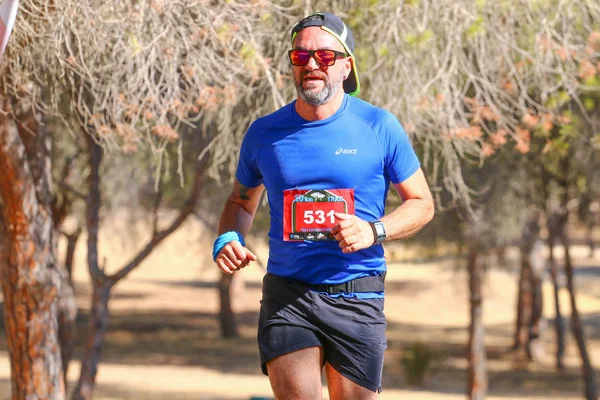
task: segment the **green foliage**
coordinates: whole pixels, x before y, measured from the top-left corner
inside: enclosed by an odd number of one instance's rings
[[[568,156],[569,152],[569,145],[568,141],[564,138],[560,138],[553,141],[549,145],[549,150],[548,152],[550,160],[554,160],[553,164]]]
[[[355,52],[356,62],[357,60],[358,71],[363,71],[367,69],[368,69],[369,63],[370,54],[369,50],[365,47],[359,47],[357,48],[356,48],[354,54]]]
[[[420,342],[416,342],[412,344],[405,350],[400,358],[400,361],[404,371],[404,376],[408,384],[419,386],[423,385],[425,377],[436,357],[435,353],[426,345]]]
[[[580,193],[583,193],[587,191],[588,190],[587,177],[583,176],[578,176],[576,179],[575,185],[577,189]]]
[[[543,126],[536,126],[534,130],[534,133],[535,137],[544,138],[550,138],[552,132],[553,131],[545,129]]]
[[[264,12],[261,16],[261,21],[266,24],[270,26],[274,25],[275,19],[272,14],[268,12]]]
[[[581,133],[582,128],[583,130],[581,119],[577,117],[573,117],[571,122],[561,125],[559,132],[562,139],[566,141],[577,138]]]
[[[595,76],[589,77],[583,80],[584,85],[597,89],[600,89],[600,76],[596,75]]]
[[[567,91],[561,90],[549,97],[545,104],[546,107],[552,109],[556,109],[561,107],[567,103],[572,100],[571,96]]]
[[[245,61],[249,61],[253,60],[256,53],[256,49],[252,45],[248,43],[244,43],[241,48],[240,50],[240,54]]]
[[[465,33],[467,39],[471,39],[481,34],[485,33],[486,29],[485,22],[484,18],[482,16],[478,16],[474,22],[468,27]]]
[[[596,105],[596,103],[593,98],[589,97],[588,97],[584,99],[584,105],[586,109],[586,110],[591,111],[595,109]]]
[[[388,55],[389,51],[388,47],[386,44],[382,44],[377,48],[377,52],[380,57],[385,57]]]
[[[364,7],[368,8],[372,8],[378,5],[379,4],[381,0],[361,0],[360,3],[361,6]]]
[[[434,36],[433,30],[426,30],[421,33],[407,33],[404,38],[405,42],[409,45],[414,46],[420,46],[428,43]]]
[[[382,0],[359,0],[357,6],[349,11],[349,16],[346,20],[346,22],[351,29],[355,32],[359,32],[361,27],[368,22],[369,19],[372,15],[377,13],[377,8],[380,4]],[[355,39],[357,38],[355,35]]]
[[[133,55],[138,55],[142,50],[142,46],[139,42],[135,34],[129,31],[128,36],[129,42],[133,50]]]

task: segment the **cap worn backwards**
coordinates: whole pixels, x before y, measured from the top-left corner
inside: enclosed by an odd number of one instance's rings
[[[292,45],[297,34],[303,29],[314,26],[319,27],[334,36],[343,46],[346,52],[352,59],[352,70],[348,77],[344,82],[343,86],[345,92],[351,95],[357,95],[360,91],[360,86],[354,54],[353,54],[355,43],[351,32],[340,18],[333,14],[326,12],[319,12],[310,15],[299,21],[294,27],[291,34]]]

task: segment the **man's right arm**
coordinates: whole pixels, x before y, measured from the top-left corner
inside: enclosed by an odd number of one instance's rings
[[[220,235],[229,231],[236,231],[246,236],[252,224],[262,194],[264,190],[263,184],[253,188],[244,187],[236,178],[233,185],[232,191],[225,204],[223,212],[220,219],[218,233]],[[217,266],[225,273],[230,274],[248,265],[249,262],[256,260],[256,256],[246,248],[238,240],[233,240],[223,247],[217,256],[216,261]]]

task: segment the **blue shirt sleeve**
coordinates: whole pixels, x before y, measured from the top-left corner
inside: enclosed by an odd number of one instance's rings
[[[256,125],[254,122],[250,127],[246,133],[242,142],[236,174],[237,180],[244,186],[251,188],[259,186],[262,182],[262,175],[259,170],[257,163],[259,144],[257,140],[258,133]]]
[[[388,147],[384,153],[384,165],[385,173],[393,184],[401,183],[412,176],[420,167],[420,162],[405,131],[400,123],[394,115],[388,112],[385,127],[386,137],[383,143]]]

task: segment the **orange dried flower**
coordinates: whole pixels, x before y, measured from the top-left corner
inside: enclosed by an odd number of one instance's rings
[[[557,56],[562,60],[560,61],[566,61],[569,57],[570,53],[566,47],[559,47],[555,52]]]
[[[124,154],[130,155],[136,152],[138,148],[137,144],[129,142],[122,145],[121,149]]]
[[[547,132],[551,131],[554,125],[553,123],[554,117],[551,113],[547,113],[542,116],[542,129],[546,132]]]
[[[487,121],[492,121],[496,122],[500,120],[500,115],[494,111],[488,106],[484,106],[480,111],[482,118]]]
[[[600,32],[598,31],[593,31],[589,34],[588,39],[588,45],[596,50],[600,50]]]
[[[506,135],[507,137],[507,132],[504,130],[498,130],[498,131],[490,135],[489,140],[490,138],[490,141],[494,146],[499,147],[503,145],[507,142]]]
[[[159,15],[162,15],[164,12],[164,1],[162,0],[155,0],[151,2],[151,8],[155,10]]]
[[[559,123],[563,124],[567,124],[571,123],[572,120],[570,116],[565,114],[566,115],[561,115],[558,119]]]
[[[487,158],[493,155],[496,151],[495,147],[491,144],[487,143],[484,143],[481,150],[484,157]]]
[[[194,77],[195,73],[195,68],[194,66],[189,64],[185,64],[182,69],[182,72],[185,78],[189,80],[190,80]]]
[[[527,143],[531,143],[531,134],[529,130],[520,128],[521,127],[517,127],[515,131],[515,133],[520,141]]]
[[[151,130],[154,135],[160,138],[165,139],[171,142],[175,141],[180,137],[177,133],[170,125],[166,124],[159,124],[154,126]]]
[[[464,139],[470,141],[475,141],[481,138],[483,134],[481,127],[477,126],[472,126],[464,128],[456,128],[450,131],[450,136],[459,139]]]
[[[97,128],[97,133],[101,136],[102,136],[106,137],[110,135],[112,131],[109,127],[105,125],[101,125],[101,126]]]
[[[596,72],[596,67],[588,60],[584,60],[580,63],[579,68],[579,77],[583,79],[587,79],[592,78],[595,76]]]
[[[527,127],[531,128],[535,127],[538,123],[539,121],[539,117],[531,114],[529,113],[527,113],[523,116],[522,121]]]
[[[514,148],[515,148],[515,150],[523,154],[525,154],[529,152],[530,151],[530,147],[529,143],[525,143],[524,141],[517,141],[517,142]]]
[[[153,120],[154,118],[154,114],[149,110],[145,110],[144,113],[144,118],[147,120]]]

